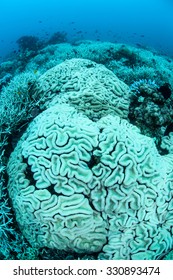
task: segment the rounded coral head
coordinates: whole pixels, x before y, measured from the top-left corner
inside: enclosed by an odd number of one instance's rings
[[[138,129],[119,117],[109,115],[95,122],[78,112],[73,108],[66,105],[55,105],[37,116],[29,126],[10,157],[7,170],[9,178],[8,189],[20,229],[31,244],[38,247],[56,248],[60,250],[73,251],[79,253],[88,253],[99,252],[99,258],[118,259],[157,259],[172,247],[172,232],[173,210],[171,196],[172,185],[171,179],[173,159],[170,155],[163,157],[159,155],[152,139],[148,137],[141,135]]]
[[[109,114],[116,115],[127,119],[129,107],[129,87],[122,81],[111,71],[104,66],[87,59],[80,59],[74,58],[63,62],[45,72],[36,82],[32,90],[33,98],[40,100],[40,105],[41,109],[45,109],[56,104],[60,104],[65,103],[69,104],[75,108],[80,112],[82,112],[92,120],[97,120]]]

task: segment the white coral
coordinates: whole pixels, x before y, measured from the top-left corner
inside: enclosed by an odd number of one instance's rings
[[[92,121],[78,112],[73,108],[66,105],[57,105],[46,110],[36,118],[30,125],[12,154],[8,164],[8,172],[9,178],[8,189],[16,214],[16,218],[24,234],[31,243],[40,247],[48,247],[87,253],[100,252],[100,258],[119,259],[156,259],[173,247],[172,228],[173,219],[172,194],[172,175],[173,155],[160,156],[151,138],[141,135],[138,129],[117,116],[107,116],[102,118],[97,122]]]
[[[48,108],[53,105],[60,103],[67,103],[73,106],[79,111],[84,112],[91,120],[96,120],[108,114],[117,115],[127,119],[129,106],[129,90],[128,86],[117,78],[115,74],[102,65],[86,59],[70,59],[72,60],[67,60],[60,64],[50,69],[38,79],[35,85],[33,97],[40,100],[40,105],[42,109]]]

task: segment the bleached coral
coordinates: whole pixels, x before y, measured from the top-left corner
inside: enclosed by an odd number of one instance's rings
[[[129,103],[129,90],[128,86],[117,78],[112,72],[102,65],[96,63],[85,59],[71,59],[64,62],[49,70],[38,79],[33,90],[33,97],[40,100],[40,105],[42,110],[58,103],[68,103],[84,113],[91,119],[98,119],[110,113],[114,115],[118,115],[127,119]]]
[[[162,138],[161,147],[164,151],[165,149],[171,154],[173,154],[173,132],[170,132],[169,135],[167,135]]]
[[[0,134],[2,129],[3,133],[4,134],[8,134],[8,135],[21,123],[28,120],[31,116],[31,112],[32,110],[35,106],[34,100],[33,100],[31,95],[30,94],[30,89],[31,85],[36,81],[37,75],[33,73],[29,72],[24,72],[24,73],[17,75],[13,78],[12,78],[9,83],[5,88],[4,86],[2,90],[0,93]]]
[[[7,171],[9,176],[8,189],[21,230],[30,242],[36,246],[62,249],[66,251],[70,250],[80,253],[86,253],[99,252],[99,258],[118,259],[157,259],[173,247],[173,202],[172,198],[173,190],[172,180],[173,170],[173,155],[160,156],[152,139],[141,134],[138,129],[119,117],[109,115],[94,122],[67,105],[57,105],[46,110],[34,119],[22,137],[10,158]]]

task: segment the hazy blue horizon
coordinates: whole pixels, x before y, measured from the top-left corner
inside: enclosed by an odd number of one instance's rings
[[[16,40],[23,35],[33,35],[44,38],[58,31],[63,31],[67,32],[70,39],[81,39],[81,34],[79,31],[83,32],[84,39],[97,39],[98,37],[102,40],[123,42],[132,43],[138,43],[164,51],[173,55],[172,47],[173,41],[173,23],[172,19],[173,9],[173,1],[169,0],[80,0],[62,0],[64,1],[54,0],[45,1],[39,0],[1,0],[0,19],[0,57],[4,56],[17,47]]]

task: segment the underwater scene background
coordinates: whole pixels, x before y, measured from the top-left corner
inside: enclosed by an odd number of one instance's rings
[[[172,14],[172,0],[148,0],[144,1],[132,0],[82,0],[66,0],[62,1],[58,0],[43,1],[39,0],[10,0],[1,0],[0,35],[0,42],[1,58],[10,52],[18,50],[19,45],[15,42],[23,35],[31,35],[39,37],[40,40],[47,41],[54,33],[59,32],[67,33],[67,39],[73,41],[81,39],[98,40],[115,42],[139,44],[144,45],[154,46],[159,50],[168,54],[169,51],[172,56],[172,45],[173,41],[172,36],[173,29]]]
[[[2,0],[0,14],[0,184],[0,259],[37,260],[51,259],[60,260],[76,259],[95,260],[150,260],[173,259],[173,77],[173,2],[169,0],[147,0],[143,1],[133,0],[72,0],[56,1],[26,0],[6,1]]]

